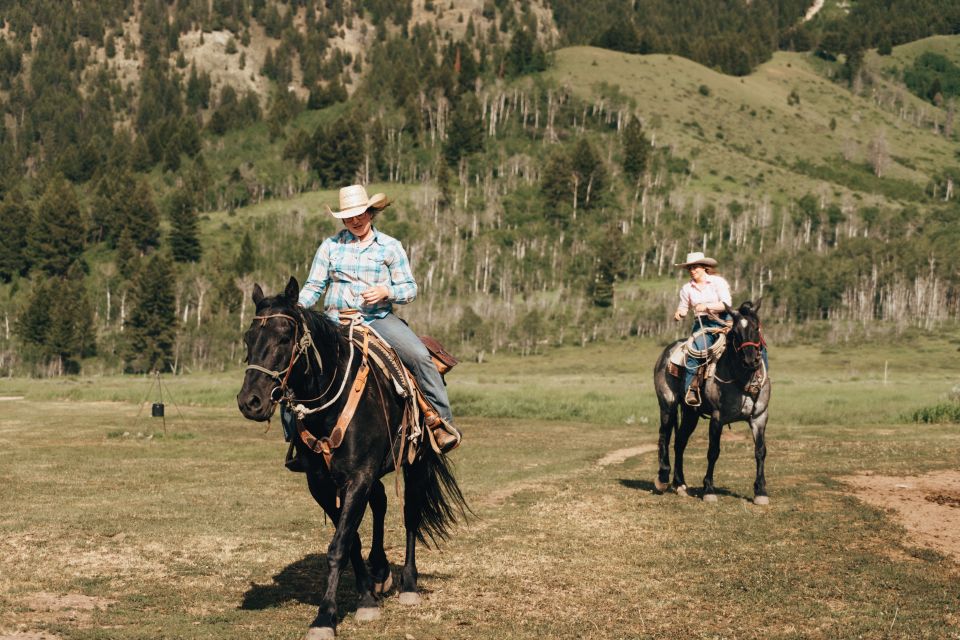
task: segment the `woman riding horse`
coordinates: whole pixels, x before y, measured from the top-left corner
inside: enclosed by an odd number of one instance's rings
[[[324,296],[324,312],[336,321],[344,314],[356,314],[360,322],[368,325],[394,348],[403,364],[409,369],[426,398],[439,414],[439,419],[429,414],[424,417],[441,451],[445,453],[459,445],[462,435],[453,425],[453,417],[444,382],[427,349],[417,335],[393,313],[393,305],[407,304],[416,298],[418,288],[401,242],[372,226],[376,215],[391,203],[382,192],[369,197],[363,185],[352,185],[339,189],[340,211],[327,210],[332,216],[342,221],[345,229],[321,242],[316,253],[307,279],[299,294],[299,305],[308,309]],[[290,414],[285,412],[284,421],[289,426]]]
[[[725,279],[711,271],[718,265],[715,259],[707,257],[701,252],[692,252],[687,254],[686,261],[675,266],[686,268],[692,279],[681,287],[679,303],[673,318],[678,321],[685,317],[691,307],[696,316],[691,329],[696,350],[704,354],[716,342],[717,330],[725,327],[727,317],[726,308],[732,304],[729,285]],[[688,353],[686,360],[686,368],[684,388],[684,401],[690,406],[695,407],[700,405],[699,387],[692,385],[698,370],[703,364],[701,360]]]

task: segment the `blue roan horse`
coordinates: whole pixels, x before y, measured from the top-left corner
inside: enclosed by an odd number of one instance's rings
[[[657,490],[663,492],[672,487],[678,494],[687,494],[683,470],[683,456],[685,448],[701,417],[709,417],[710,425],[707,472],[703,480],[703,499],[708,502],[717,501],[713,480],[714,468],[720,453],[720,437],[724,424],[747,420],[751,429],[755,445],[756,475],[754,486],[754,504],[768,504],[764,472],[764,463],[766,454],[765,433],[771,389],[769,377],[765,375],[759,390],[753,393],[747,389],[759,369],[764,366],[761,350],[763,344],[757,312],[760,306],[747,301],[736,311],[728,307],[727,311],[733,318],[726,349],[717,363],[714,375],[705,380],[701,388],[701,406],[694,408],[683,402],[684,393],[683,367],[678,378],[667,371],[670,354],[679,341],[668,346],[660,356],[654,368],[654,384],[660,408],[659,452],[659,469],[655,484]],[[670,485],[669,443],[674,431],[676,435],[674,446],[674,476]],[[680,409],[679,425],[677,418],[678,405]]]
[[[404,524],[406,531],[406,560],[400,575],[400,604],[419,603],[415,549],[418,540],[445,538],[452,523],[465,514],[466,504],[444,456],[436,454],[429,445],[422,446],[412,461],[408,459],[399,430],[405,405],[384,373],[372,365],[359,403],[339,446],[332,451],[329,466],[305,441],[328,441],[349,394],[336,392],[354,385],[361,359],[337,324],[323,315],[297,306],[299,286],[292,277],[281,295],[266,298],[258,284],[252,292],[257,312],[245,337],[248,366],[237,401],[242,414],[251,420],[266,421],[273,415],[276,401],[298,402],[322,410],[305,416],[303,425],[310,434],[293,438],[298,457],[307,465],[306,480],[312,496],[337,527],[326,553],[330,573],[318,612],[306,635],[306,640],[333,639],[338,620],[336,598],[338,582],[348,560],[353,566],[359,598],[357,620],[370,620],[379,616],[378,602],[393,582],[384,547],[384,520],[388,502],[381,477],[400,466],[404,473]],[[373,514],[373,531],[369,558],[364,562],[358,528],[368,504]]]

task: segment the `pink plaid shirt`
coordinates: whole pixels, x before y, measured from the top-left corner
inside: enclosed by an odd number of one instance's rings
[[[732,301],[729,286],[726,280],[718,275],[706,275],[706,282],[702,285],[697,285],[692,279],[681,288],[679,296],[680,300],[677,310],[681,315],[685,315],[689,309],[700,303],[723,302],[728,305],[732,305]]]

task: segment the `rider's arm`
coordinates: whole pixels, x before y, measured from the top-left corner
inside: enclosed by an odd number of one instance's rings
[[[396,304],[405,304],[411,302],[416,298],[418,291],[418,286],[414,278],[409,260],[401,244],[397,242],[387,253],[385,262],[389,270],[390,282],[386,287],[389,292],[389,300]]]
[[[331,240],[327,239],[321,244],[316,253],[312,263],[308,278],[300,291],[298,301],[303,308],[310,308],[322,297],[329,283],[330,250]]]
[[[678,306],[674,315],[674,320],[679,320],[687,315],[689,307],[689,293],[686,286],[683,286],[680,291]]]

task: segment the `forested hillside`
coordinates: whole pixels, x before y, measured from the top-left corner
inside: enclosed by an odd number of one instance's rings
[[[254,281],[277,290],[291,274],[303,279],[319,239],[336,229],[321,205],[336,205],[336,186],[360,180],[396,199],[377,224],[406,243],[421,284],[421,299],[404,313],[422,330],[444,338],[467,356],[509,348],[532,353],[553,344],[670,332],[677,275],[671,265],[688,251],[701,249],[721,259],[738,298],[764,296],[769,329],[785,339],[821,332],[826,319],[834,336],[864,335],[877,325],[935,327],[956,317],[959,303],[952,253],[960,234],[953,190],[960,173],[954,121],[958,57],[940,39],[894,47],[907,39],[956,30],[959,2],[939,3],[936,13],[921,3],[894,3],[895,25],[881,32],[868,28],[880,2],[865,0],[804,22],[809,3],[789,0],[703,3],[499,0],[410,1],[358,0],[221,0],[76,2],[0,1],[0,100],[5,116],[0,135],[0,293],[4,323],[0,338],[0,371],[10,374],[204,369],[236,365]],[[560,47],[588,42],[605,48]]]

